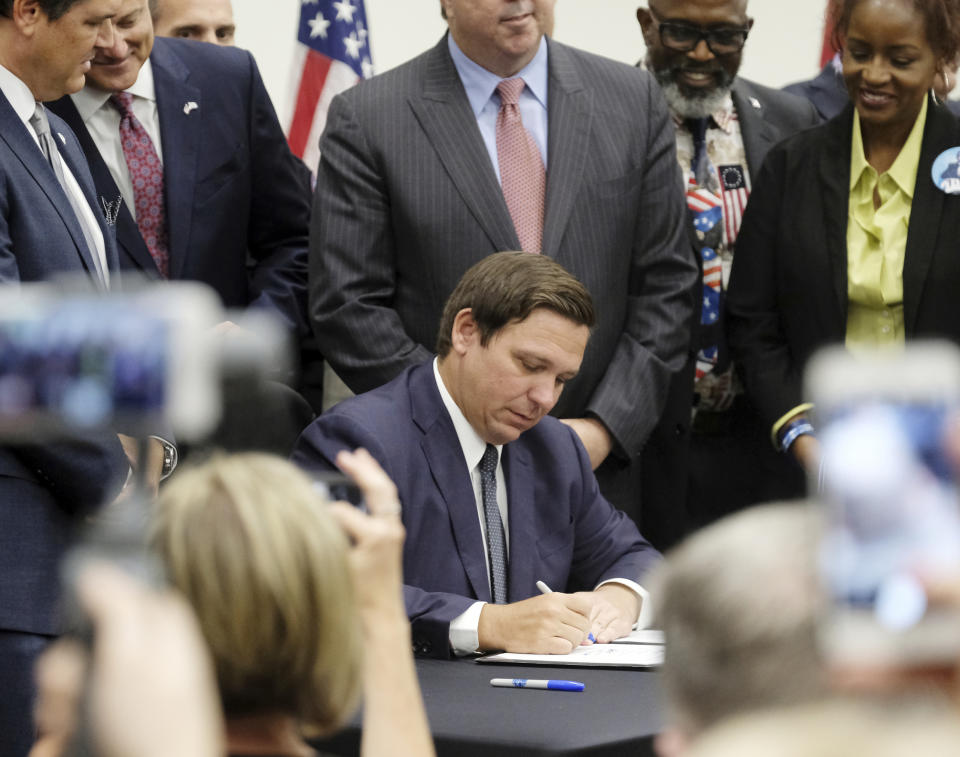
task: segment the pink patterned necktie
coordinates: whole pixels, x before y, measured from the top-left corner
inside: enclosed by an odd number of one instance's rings
[[[125,91],[110,96],[110,102],[121,114],[120,129],[121,145],[128,168],[134,192],[135,216],[138,228],[159,271],[165,279],[169,274],[169,255],[167,226],[165,213],[163,168],[153,143],[143,126],[132,112],[133,96]]]
[[[523,125],[518,105],[520,95],[525,85],[521,77],[501,81],[496,88],[502,100],[496,123],[496,144],[503,194],[523,250],[532,253],[541,253],[545,202],[546,172],[539,148],[530,134]]]

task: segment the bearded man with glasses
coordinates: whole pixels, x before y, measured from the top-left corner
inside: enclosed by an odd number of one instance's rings
[[[674,381],[666,410],[644,451],[644,501],[662,501],[667,493],[685,492],[688,531],[750,504],[802,494],[803,472],[775,451],[753,408],[749,406],[728,356],[724,337],[723,302],[742,215],[750,193],[751,178],[758,170],[769,148],[794,132],[818,123],[819,117],[808,101],[737,77],[743,49],[754,21],[747,14],[747,0],[657,0],[647,8],[638,8],[637,15],[647,48],[645,65],[662,87],[676,126],[677,149],[691,221],[690,233],[703,276],[696,286],[702,310],[692,326],[693,340],[687,369]]]

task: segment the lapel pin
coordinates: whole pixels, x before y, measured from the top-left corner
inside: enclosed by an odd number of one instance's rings
[[[63,145],[66,145],[66,140],[65,136],[61,133],[57,131],[57,134]]]
[[[754,97],[749,97],[749,101],[753,108],[760,110],[761,108],[761,104],[758,99]]]
[[[122,202],[122,195],[118,195],[115,201],[111,201],[103,196],[99,197],[104,211],[105,220],[108,226],[112,226],[116,225],[117,220]]]
[[[184,115],[188,115],[194,110],[199,108],[198,103],[193,101],[189,101],[184,105],[183,109]]]
[[[960,147],[954,146],[942,152],[934,161],[931,171],[931,177],[935,186],[947,195],[960,195]]]

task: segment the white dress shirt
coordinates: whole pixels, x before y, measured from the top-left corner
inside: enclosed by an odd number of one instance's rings
[[[482,535],[486,567],[489,581],[489,558],[479,465],[487,444],[473,428],[449,393],[439,372],[438,359],[433,362],[434,375],[441,398],[455,428],[471,477]],[[479,645],[478,628],[480,615],[485,602],[477,601],[459,616],[451,621],[449,629],[449,639],[452,650],[458,655],[467,655],[478,651]],[[506,543],[509,557],[509,507],[502,465],[502,445],[496,445],[498,456],[496,472],[497,492],[497,502],[504,528]],[[648,592],[635,582],[624,578],[614,578],[603,582],[596,587],[611,583],[621,584],[635,592],[641,600],[641,608],[637,623],[638,627],[645,627],[653,617]]]
[[[104,284],[109,287],[110,274],[106,259],[105,243],[99,222],[70,168],[66,160],[61,157],[61,164],[65,186],[62,188],[72,196],[75,205],[85,217],[79,221],[84,224],[91,235],[96,249],[91,250],[91,254],[97,255],[104,278]],[[12,72],[0,65],[0,89],[34,141],[41,156],[43,152],[37,135],[30,123],[37,104],[28,86]],[[52,136],[55,142],[59,140],[62,146],[65,136],[52,130]]]
[[[108,101],[113,92],[104,91],[92,86],[85,86],[82,90],[71,95],[72,101],[120,191],[124,203],[135,219],[135,202],[133,187],[123,150],[119,131],[121,119],[120,112]],[[162,165],[163,157],[155,90],[151,64],[149,58],[141,68],[135,83],[125,91],[133,95],[132,109],[135,117],[140,121],[151,140]],[[106,198],[111,202],[118,198]]]

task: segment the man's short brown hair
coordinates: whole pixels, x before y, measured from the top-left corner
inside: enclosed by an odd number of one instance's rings
[[[524,321],[536,308],[546,308],[580,325],[592,328],[596,319],[591,296],[584,285],[558,263],[546,256],[521,252],[501,252],[490,255],[474,265],[465,273],[447,300],[442,314],[436,349],[439,358],[444,358],[452,347],[451,335],[455,318],[462,309],[470,308],[480,331],[481,345],[485,346],[496,333],[510,323]]]

